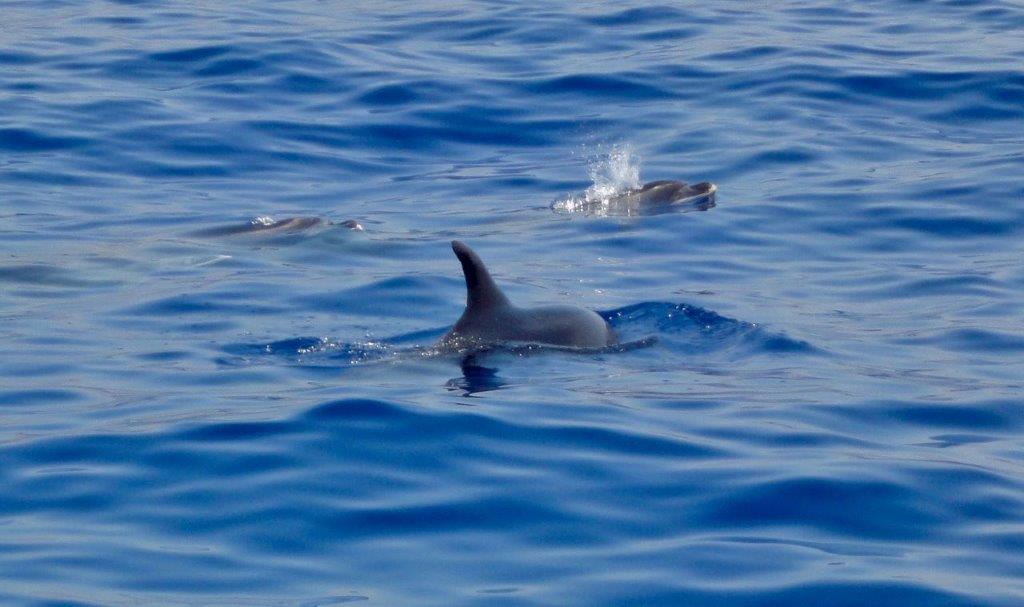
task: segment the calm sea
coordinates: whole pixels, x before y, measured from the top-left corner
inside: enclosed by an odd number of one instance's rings
[[[711,2],[203,2],[0,1],[0,604],[19,606],[325,606],[353,602],[408,606],[1015,606],[1024,603],[1024,9],[1017,1]],[[589,354],[514,347],[466,358],[423,353],[461,313],[465,291],[450,239],[474,246],[513,300],[524,305],[572,302],[602,311],[634,347]],[[647,216],[571,212],[561,207],[585,190],[657,179],[716,182],[717,207]],[[212,228],[304,215],[362,223],[276,239],[196,236]]]

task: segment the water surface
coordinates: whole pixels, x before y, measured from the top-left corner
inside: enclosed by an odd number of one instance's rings
[[[13,605],[332,605],[355,601],[384,605],[1018,605],[1024,598],[1024,408],[1024,181],[1023,7],[1014,2],[549,3],[474,2],[250,2],[228,7],[169,2],[5,2],[0,50],[0,602]],[[448,242],[455,237],[476,248],[511,298],[522,305],[570,301],[604,312],[624,338],[644,346],[586,354],[511,347],[468,358],[421,354],[461,313],[465,287]],[[632,218],[557,212],[551,208],[587,190],[657,179],[716,182],[716,208]],[[268,240],[196,236],[213,227],[304,215],[359,222],[366,230],[332,229]]]

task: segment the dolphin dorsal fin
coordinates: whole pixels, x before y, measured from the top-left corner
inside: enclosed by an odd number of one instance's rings
[[[465,277],[467,292],[467,308],[491,308],[510,305],[509,301],[497,286],[480,258],[473,250],[463,243],[456,240],[451,243],[452,248],[461,263]]]

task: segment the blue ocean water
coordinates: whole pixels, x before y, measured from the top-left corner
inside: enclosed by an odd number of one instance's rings
[[[0,1],[0,603],[7,605],[581,605],[907,605],[1010,606],[1024,599],[1024,5],[1012,1],[718,2],[290,2],[52,1]],[[583,353],[515,346],[463,357],[424,352],[461,313],[465,293],[451,238],[475,246],[513,300],[525,304],[574,302],[603,312],[630,347]],[[564,212],[583,190],[639,179],[710,180],[718,185],[717,207],[647,216]],[[274,239],[196,236],[212,228],[303,215],[363,224]]]

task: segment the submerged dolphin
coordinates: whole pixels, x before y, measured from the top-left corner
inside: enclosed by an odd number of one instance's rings
[[[604,319],[594,311],[579,307],[567,305],[521,308],[514,306],[499,289],[478,255],[466,245],[458,241],[452,241],[451,245],[463,268],[467,291],[466,308],[457,322],[439,342],[441,348],[459,349],[464,347],[509,342],[524,342],[584,348],[599,348],[614,344],[617,339]]]
[[[339,223],[333,223],[318,217],[293,217],[275,221],[268,218],[261,217],[255,219],[244,225],[238,225],[222,226],[196,232],[198,236],[214,237],[229,236],[258,235],[270,237],[291,235],[325,228],[334,225],[339,225],[354,230],[363,230],[362,226],[354,220],[346,220]]]

